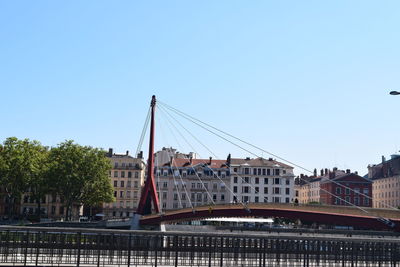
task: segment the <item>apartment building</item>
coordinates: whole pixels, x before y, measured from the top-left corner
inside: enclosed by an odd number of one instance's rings
[[[110,160],[112,165],[112,169],[109,174],[111,182],[114,187],[114,196],[117,200],[112,203],[103,203],[103,214],[108,218],[119,217],[131,217],[136,210],[140,198],[141,188],[144,182],[146,164],[143,160],[143,156],[140,152],[137,158],[131,156],[128,151],[124,154],[119,154],[113,153],[113,149],[110,148],[107,156]]]
[[[349,169],[345,170],[338,170],[337,168],[333,168],[333,170],[321,170],[321,175],[319,176],[314,175],[310,177],[301,175],[297,180],[296,187],[298,194],[297,199],[300,204],[319,203],[329,205],[353,205],[367,207],[372,207],[372,181],[367,178],[359,176],[357,172],[352,173]]]
[[[373,200],[373,208],[395,208],[400,207],[400,155],[396,154],[392,155],[390,160],[386,160],[383,155],[381,164],[371,165],[368,166],[368,176],[373,182],[372,186]]]
[[[197,206],[226,203],[229,202],[230,196],[228,189],[230,185],[230,175],[227,161],[223,160],[215,160],[210,157],[209,159],[177,158],[171,155],[170,161],[162,165],[155,166],[155,177],[161,208],[163,211],[167,210],[185,208],[189,208]]]
[[[294,180],[293,167],[277,161],[271,158],[267,159],[261,158],[261,157],[253,159],[249,158],[232,158],[231,160],[229,155],[228,160],[230,167],[230,181],[232,193],[231,195],[230,202],[241,202],[246,203],[251,202],[260,203],[258,202],[290,203],[293,201],[294,193]]]

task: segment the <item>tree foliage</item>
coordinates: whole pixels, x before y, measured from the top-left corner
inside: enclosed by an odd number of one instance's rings
[[[9,205],[9,213],[13,212],[14,204],[21,199],[22,194],[26,192],[31,191],[37,196],[35,193],[44,191],[40,188],[43,183],[39,182],[45,174],[46,149],[37,141],[31,141],[28,139],[20,140],[14,137],[10,137],[5,140],[0,150],[0,181],[7,195]]]
[[[50,165],[49,174],[52,179],[52,185],[60,196],[65,200],[67,209],[66,216],[66,220],[70,219],[72,206],[74,204],[97,204],[103,202],[109,202],[113,201],[113,190],[108,177],[108,173],[111,168],[111,164],[105,155],[105,151],[87,146],[81,146],[70,140],[62,143],[56,148],[51,149],[49,157]]]
[[[113,192],[113,188],[109,179],[108,175],[111,165],[106,156],[105,151],[87,146],[83,146],[76,144],[72,141],[66,141],[49,150],[37,141],[31,141],[28,139],[20,140],[14,137],[9,137],[0,146],[0,185],[6,193],[8,199],[10,216],[15,210],[15,203],[18,203],[24,193],[28,194],[34,199],[38,206],[38,212],[40,212],[41,200],[45,195],[50,193],[59,195],[66,202],[65,205],[67,209],[66,219],[70,218],[70,211],[73,205],[98,205],[104,202],[110,202],[114,201]]]

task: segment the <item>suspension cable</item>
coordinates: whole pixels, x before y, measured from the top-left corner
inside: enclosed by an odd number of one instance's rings
[[[206,123],[191,116],[168,105],[160,101],[159,101],[161,105],[165,108],[167,108],[180,116],[202,128],[207,131],[236,146],[245,151],[257,157],[261,157],[260,156],[248,150],[226,138],[212,131],[204,126],[205,125],[220,132],[241,142],[273,156],[279,159],[310,173],[314,173],[312,171],[290,161],[276,155],[270,152],[252,144],[234,136],[228,133]],[[343,184],[337,182],[333,180],[330,180],[331,182],[344,188],[352,191],[359,195],[360,195],[372,200],[372,197],[360,192],[357,192],[353,189]],[[382,201],[378,201],[388,207],[396,210],[398,209]],[[310,182],[300,177],[298,178],[302,180],[308,184],[310,184]],[[334,197],[342,199],[344,202],[349,203],[341,198],[334,195]],[[325,190],[321,188],[322,192]],[[357,207],[357,205],[353,205]]]
[[[148,126],[150,118],[151,110],[151,106],[148,110],[148,111],[143,128],[141,134],[139,142],[137,147],[135,156],[137,156],[141,150],[143,143],[144,139]]]
[[[208,190],[205,186],[203,181],[198,174],[195,168],[194,169],[192,164],[190,164],[190,167],[195,170],[194,171],[197,178],[201,183],[203,188],[204,188],[210,199],[213,204],[215,205],[215,203]],[[179,146],[180,146],[179,142],[176,136],[172,130],[171,131],[171,127],[169,127],[170,130],[172,135],[173,135],[177,142]],[[165,117],[168,122],[176,129],[176,128],[171,122],[168,118],[169,117]],[[186,138],[183,137],[183,139],[187,142]],[[160,109],[163,113],[164,111]],[[187,158],[186,155],[185,158]],[[192,206],[193,208],[193,205]]]

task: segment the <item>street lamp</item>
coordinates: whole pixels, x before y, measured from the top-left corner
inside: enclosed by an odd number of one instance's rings
[[[400,92],[396,91],[392,91],[391,90],[390,95],[400,95]]]

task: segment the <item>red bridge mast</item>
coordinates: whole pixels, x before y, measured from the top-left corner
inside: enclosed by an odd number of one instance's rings
[[[153,201],[153,206],[156,213],[159,213],[159,201],[156,189],[156,185],[154,179],[154,144],[155,124],[154,114],[155,115],[156,98],[153,94],[151,102],[151,122],[150,131],[149,152],[147,173],[147,177],[144,188],[141,193],[140,201],[136,213],[142,215],[146,215],[151,214],[152,206]]]

